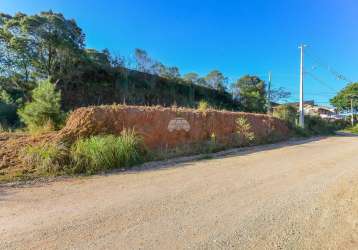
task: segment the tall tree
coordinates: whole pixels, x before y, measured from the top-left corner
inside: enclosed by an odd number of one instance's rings
[[[266,111],[266,97],[265,82],[256,76],[252,76],[246,75],[238,80],[234,86],[239,90],[235,92],[238,94],[235,98],[238,100],[244,111],[251,112],[260,112],[262,113]]]
[[[34,68],[32,64],[36,53],[27,34],[21,29],[21,21],[26,15],[18,12],[14,17],[0,13],[0,49],[1,57],[0,62],[1,70],[0,74],[7,78],[20,88],[27,88]]]
[[[74,20],[68,20],[62,14],[50,11],[31,16],[21,13],[17,13],[14,17],[3,14],[0,15],[0,47],[5,50],[8,60],[8,65],[12,65],[17,71],[21,69],[24,76],[25,80],[32,74],[41,77],[52,77],[66,71],[71,63],[72,65],[78,58],[84,47],[84,35]]]
[[[176,79],[180,77],[180,73],[179,68],[174,66],[175,67],[167,67],[163,76],[164,77],[171,79]]]
[[[81,29],[77,25],[75,21],[66,19],[61,13],[55,13],[51,11],[46,12],[42,12],[38,15],[30,16],[25,16],[21,22],[21,27],[28,35],[32,44],[36,51],[37,55],[35,62],[36,67],[41,70],[46,76],[54,76],[55,72],[61,72],[66,71],[66,67],[73,62],[83,50],[85,36]]]
[[[199,75],[198,74],[194,72],[192,72],[185,74],[183,77],[184,81],[189,82],[187,83],[197,84],[199,79]]]
[[[271,102],[274,102],[287,101],[287,99],[291,96],[291,92],[287,91],[285,88],[281,87],[277,88],[274,88],[270,90],[270,98]]]
[[[134,53],[137,66],[137,70],[143,72],[147,73],[151,73],[152,68],[154,63],[153,61],[146,51],[142,49],[136,48]]]
[[[352,83],[348,85],[338,93],[335,97],[330,100],[330,103],[339,110],[342,111],[347,111],[351,109],[351,101],[352,97],[353,99],[355,110],[358,110],[358,100],[357,102],[358,96],[358,83]]]
[[[209,73],[205,78],[205,80],[209,86],[217,90],[221,91],[225,91],[225,86],[227,82],[227,78],[221,72],[217,70],[214,70],[210,72]]]

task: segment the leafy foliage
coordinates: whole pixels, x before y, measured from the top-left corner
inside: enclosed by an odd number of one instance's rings
[[[208,86],[219,91],[224,92],[225,90],[225,86],[227,82],[227,78],[221,72],[217,70],[212,70],[205,78],[205,80]]]
[[[209,105],[206,101],[202,100],[201,100],[198,105],[198,110],[202,112],[208,111],[207,110],[209,107]]]
[[[238,100],[243,110],[249,112],[257,112],[262,113],[266,112],[266,95],[265,82],[259,78],[255,76],[246,75],[238,80],[234,86],[239,91],[236,91],[237,95],[236,97]]]
[[[39,77],[53,77],[67,72],[69,68],[73,67],[75,62],[81,53],[84,46],[84,35],[74,20],[68,20],[61,14],[50,11],[30,16],[22,13],[18,13],[14,16],[0,14],[0,47],[6,56],[2,63],[8,73],[19,80],[25,87],[29,87],[29,82]]]
[[[276,107],[275,107],[273,112],[273,116],[283,120],[287,122],[288,125],[292,128],[296,125],[297,113],[297,108],[291,105],[280,105]]]
[[[44,127],[50,123],[55,129],[59,128],[64,118],[64,114],[61,110],[60,104],[61,98],[61,94],[56,90],[54,85],[48,80],[39,83],[38,87],[35,88],[32,93],[32,101],[25,104],[23,108],[18,111],[18,113],[22,121],[27,125],[30,130],[35,130],[40,129]]]
[[[194,72],[187,74],[182,79],[178,66],[167,66],[152,58],[144,49],[135,49],[134,58],[129,57],[113,56],[107,49],[100,51],[93,49],[85,48],[85,36],[81,29],[74,20],[68,19],[60,13],[48,11],[33,15],[21,13],[14,15],[0,14],[0,53],[4,56],[0,57],[0,83],[16,103],[16,108],[22,107],[22,103],[31,101],[31,91],[36,87],[39,80],[49,78],[51,82],[55,82],[64,95],[62,105],[65,110],[72,109],[78,106],[117,103],[144,105],[158,105],[169,106],[174,105],[195,107],[200,100],[205,99],[210,105],[222,108],[255,112],[265,112],[265,89],[264,82],[256,77],[245,77],[238,82],[238,87],[240,94],[238,99],[232,100],[231,94],[227,92],[228,78],[218,70],[213,70],[205,76],[200,76]],[[252,84],[244,84],[250,79]]]
[[[330,100],[331,104],[341,111],[346,111],[351,109],[351,99],[352,97],[354,101],[354,105],[356,112],[358,109],[358,83],[351,83],[338,93],[335,97]]]
[[[251,125],[247,119],[243,117],[239,117],[241,118],[237,118],[235,122],[236,122],[237,129],[236,134],[237,132],[237,138],[240,146],[241,145],[245,145],[249,144],[255,140],[255,136],[253,132],[252,133]]]
[[[331,135],[335,133],[335,132],[344,128],[347,126],[346,122],[342,121],[331,121],[320,118],[322,117],[316,116],[305,116],[305,127],[303,130],[302,128],[297,126],[293,127],[294,134],[297,136],[307,137],[311,136],[324,135]]]
[[[356,126],[348,128],[347,130],[346,128],[346,131],[351,133],[358,134],[358,125],[356,125]]]

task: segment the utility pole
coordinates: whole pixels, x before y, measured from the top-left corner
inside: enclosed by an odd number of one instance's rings
[[[272,110],[271,103],[271,72],[270,70],[268,77],[269,77],[268,80],[268,86],[267,101],[267,110],[268,114],[271,114],[271,108]]]
[[[299,47],[301,53],[300,58],[300,98],[299,111],[300,115],[299,120],[299,126],[302,128],[304,128],[304,104],[303,106],[304,96],[303,92],[304,90],[303,86],[304,82],[304,65],[303,67],[304,61],[304,49],[305,45],[303,44],[302,43]]]
[[[353,97],[351,97],[351,122],[353,128],[354,126],[354,114],[353,101]]]

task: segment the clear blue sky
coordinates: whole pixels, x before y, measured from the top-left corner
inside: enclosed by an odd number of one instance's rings
[[[128,56],[136,48],[143,48],[154,58],[168,65],[179,66],[182,74],[194,71],[204,75],[212,69],[218,69],[231,78],[237,78],[245,74],[256,74],[267,80],[267,72],[271,70],[273,75],[273,86],[284,87],[292,92],[294,101],[298,98],[299,51],[298,46],[302,41],[310,46],[306,50],[353,81],[358,81],[357,59],[358,55],[358,2],[354,0],[294,0],[277,0],[273,1],[263,0],[242,1],[238,0],[217,1],[181,0],[174,1],[166,0],[121,0],[117,1],[99,0],[0,0],[0,11],[11,14],[20,11],[29,14],[51,9],[57,12],[62,12],[68,18],[74,18],[87,35],[87,46],[99,49],[108,48],[113,52]],[[315,67],[316,63],[307,56],[306,70],[314,73],[323,83],[306,76],[306,99],[314,99],[321,103],[328,102],[335,92],[345,86],[345,83],[336,79],[326,70]]]

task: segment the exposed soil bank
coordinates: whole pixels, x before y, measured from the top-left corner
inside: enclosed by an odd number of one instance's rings
[[[173,108],[134,106],[110,105],[81,108],[77,109],[69,117],[65,127],[61,131],[35,136],[31,136],[27,134],[6,133],[0,134],[0,181],[14,177],[14,180],[35,174],[36,169],[29,169],[23,162],[21,153],[28,145],[37,145],[47,142],[55,143],[60,142],[72,143],[79,138],[102,134],[112,134],[119,135],[124,129],[134,129],[143,139],[146,146],[151,150],[158,150],[162,152],[167,152],[166,150],[185,145],[197,144],[201,147],[200,143],[209,141],[214,135],[215,141],[223,145],[227,148],[238,146],[235,136],[240,128],[237,122],[237,118],[243,118],[249,126],[249,131],[253,136],[257,144],[287,139],[290,131],[283,121],[266,115],[224,111],[208,110],[201,112],[197,110],[180,108]]]
[[[150,149],[167,148],[179,146],[185,144],[199,143],[208,140],[214,135],[217,140],[223,143],[231,143],[233,135],[237,133],[238,129],[237,118],[244,118],[251,127],[251,131],[258,142],[264,141],[269,137],[274,137],[278,140],[288,138],[289,130],[283,121],[267,115],[236,112],[209,110],[202,112],[197,110],[178,108],[148,107],[140,106],[104,106],[81,108],[76,110],[70,117],[65,127],[61,130],[59,135],[64,138],[71,140],[80,137],[86,137],[98,134],[119,134],[125,129],[133,129],[143,137],[145,143]]]

